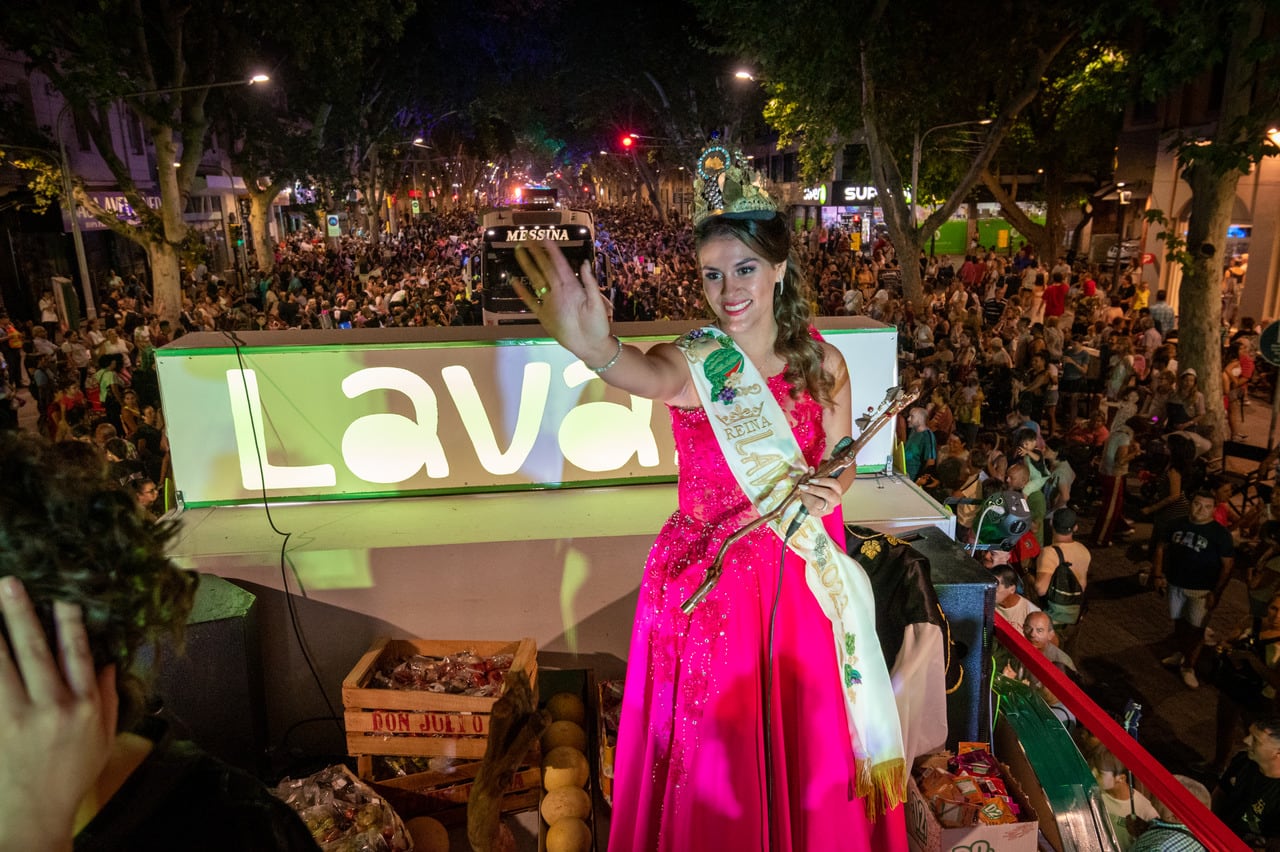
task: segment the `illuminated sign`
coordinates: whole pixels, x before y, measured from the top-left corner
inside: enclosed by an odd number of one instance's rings
[[[309,332],[321,343],[298,346],[299,332],[245,332],[239,356],[220,334],[190,334],[157,352],[175,480],[187,506],[243,503],[271,499],[331,499],[673,481],[676,475],[675,450],[666,406],[610,387],[565,349],[547,339],[369,343],[392,329],[363,332]],[[874,333],[828,333],[859,368],[854,406],[873,404],[896,379],[896,330],[877,327]],[[874,440],[864,455],[875,469],[882,468],[893,437],[886,431],[882,448]],[[627,341],[643,349],[676,336],[683,327],[669,333]]]
[[[562,228],[538,227],[530,228],[519,227],[509,229],[505,235],[505,241],[538,241],[542,240],[563,241],[568,241],[570,237],[568,231]]]
[[[142,222],[124,194],[119,192],[88,192],[89,197],[98,205],[124,223],[136,226]],[[109,227],[99,220],[83,206],[76,205],[80,231],[105,230]],[[158,195],[147,194],[142,197],[148,207],[158,210],[162,204],[162,198]],[[64,232],[71,232],[71,221],[64,208],[63,217]]]
[[[803,200],[807,202],[815,202],[819,204],[825,204],[827,200],[827,189],[825,185],[818,185],[820,186],[804,188],[802,196]]]
[[[875,186],[859,184],[851,181],[835,181],[832,186],[832,198],[834,204],[842,206],[852,206],[876,202],[878,191]]]

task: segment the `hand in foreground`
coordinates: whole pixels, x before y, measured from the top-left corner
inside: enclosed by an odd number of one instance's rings
[[[590,366],[602,366],[613,356],[616,350],[616,343],[611,339],[608,312],[589,264],[584,262],[581,269],[581,282],[574,274],[563,254],[553,242],[544,242],[517,247],[516,257],[527,278],[527,285],[518,279],[512,279],[512,287],[547,331],[560,343]]]
[[[118,705],[113,665],[96,674],[79,606],[57,601],[53,610],[58,634],[58,656],[55,660],[27,592],[15,577],[0,578],[0,604],[9,640],[8,645],[0,637],[0,790],[0,849],[71,849],[73,823],[79,804],[104,768],[115,740]]]
[[[811,479],[799,486],[800,500],[807,510],[810,516],[818,518],[828,515],[840,506],[843,489],[838,479],[828,477]]]

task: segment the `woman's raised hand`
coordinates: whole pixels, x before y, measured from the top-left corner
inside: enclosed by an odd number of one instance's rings
[[[527,278],[527,285],[518,279],[512,279],[512,287],[547,331],[566,348],[589,365],[598,366],[604,364],[614,355],[616,343],[611,339],[609,318],[604,297],[600,292],[589,263],[584,262],[581,269],[581,283],[557,245],[548,241],[517,247],[516,257]]]

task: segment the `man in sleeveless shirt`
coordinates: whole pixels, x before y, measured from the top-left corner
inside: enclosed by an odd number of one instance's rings
[[[1073,539],[1079,523],[1077,516],[1072,509],[1064,507],[1053,512],[1051,521],[1052,543],[1041,552],[1038,559],[1035,582],[1036,591],[1042,601],[1046,600],[1060,565],[1065,562],[1078,583],[1082,596],[1087,586],[1088,571],[1092,556],[1084,544]],[[1080,614],[1078,603],[1073,610],[1070,606],[1046,605],[1046,612],[1053,622],[1054,627],[1063,645],[1069,644],[1073,638]]]

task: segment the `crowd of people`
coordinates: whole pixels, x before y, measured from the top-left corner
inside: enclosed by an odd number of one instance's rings
[[[900,259],[882,236],[859,252],[837,226],[793,240],[793,252],[807,275],[811,305],[818,315],[864,315],[899,328],[901,384],[920,390],[919,403],[898,424],[903,470],[956,513],[959,537],[978,546],[990,545],[981,510],[994,495],[1017,493],[1026,501],[1028,530],[1016,542],[981,550],[998,581],[997,610],[1066,671],[1076,671],[1070,655],[1088,609],[1089,562],[1099,549],[1128,545],[1138,579],[1163,595],[1171,624],[1167,664],[1191,690],[1212,667],[1204,653],[1207,622],[1232,578],[1240,574],[1250,588],[1251,620],[1219,641],[1219,648],[1248,648],[1254,674],[1235,689],[1219,689],[1219,737],[1212,769],[1240,772],[1231,750],[1242,728],[1280,753],[1280,726],[1273,725],[1280,665],[1280,489],[1271,489],[1278,454],[1269,455],[1247,478],[1214,476],[1208,458],[1217,437],[1243,441],[1243,414],[1253,390],[1271,381],[1254,357],[1260,327],[1247,316],[1223,333],[1223,400],[1206,400],[1196,370],[1179,364],[1177,318],[1164,291],[1152,292],[1139,267],[1125,268],[1116,280],[1096,265],[1038,258],[1028,246],[1009,256],[976,247],[964,258]],[[46,293],[39,318],[24,323],[0,314],[0,429],[17,427],[17,405],[35,404],[38,429],[55,442],[78,440],[91,444],[144,512],[159,514],[170,472],[153,350],[188,332],[227,329],[317,329],[465,325],[481,322],[478,219],[472,212],[420,218],[376,243],[349,234],[332,243],[310,229],[291,234],[277,245],[274,268],[238,285],[198,267],[188,275],[178,327],[159,319],[143,288],[114,276],[97,318],[66,329]],[[691,224],[678,218],[663,224],[644,208],[597,208],[597,250],[609,263],[603,290],[615,320],[689,319],[708,316]],[[919,262],[925,283],[923,303],[912,303],[902,294],[899,262]],[[1264,824],[1231,826],[1245,835],[1280,834],[1279,798],[1267,806]],[[1209,405],[1224,406],[1229,434],[1213,436],[1204,424]],[[17,389],[28,385],[31,404]]]

